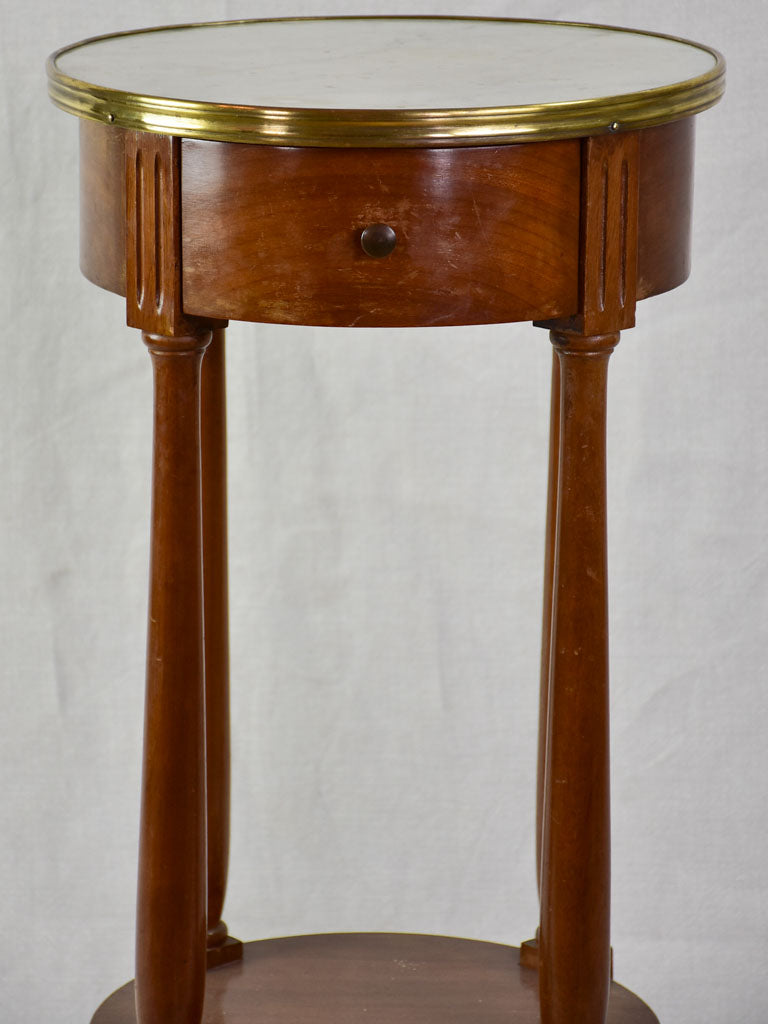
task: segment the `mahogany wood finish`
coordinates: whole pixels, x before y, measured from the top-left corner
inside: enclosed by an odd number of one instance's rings
[[[638,132],[638,253],[637,300],[673,289],[685,281],[690,269],[690,242],[694,139],[694,118],[689,118]],[[82,120],[80,127],[81,207],[81,267],[86,277],[98,286],[125,296],[125,137],[129,134],[122,129]],[[219,254],[222,244],[213,239],[208,243],[214,256]],[[239,319],[235,308],[218,315],[224,318]],[[255,162],[262,147],[249,146]],[[556,314],[542,310],[534,315],[538,319]],[[575,303],[572,309],[558,311],[564,316],[577,312]],[[225,155],[230,144],[220,143],[218,151]],[[475,151],[455,149],[457,155]],[[321,155],[335,151],[319,150]]]
[[[637,295],[638,211],[638,169],[639,151],[638,132],[584,139],[582,147],[581,216],[578,311],[572,316],[540,322],[540,326],[550,325],[587,335],[619,330],[634,326]]]
[[[140,132],[127,132],[125,139],[126,198],[125,233],[126,310],[128,326],[170,335],[195,332],[196,322],[184,314],[182,307],[181,274],[181,141],[176,138]]]
[[[536,808],[536,860],[537,884],[541,895],[541,881],[544,813],[546,748],[550,682],[550,674],[554,593],[554,572],[559,475],[560,413],[560,361],[557,351],[553,350],[550,405],[549,450],[545,536],[544,581],[540,670],[540,692],[538,746]]]
[[[247,943],[243,962],[209,973],[203,1024],[290,1024],[303,1021],[317,1024],[437,1024],[539,1024],[536,972],[518,965],[518,949],[492,943],[432,936],[389,934],[307,935]],[[655,1015],[641,1000],[617,984],[613,984],[606,1024],[659,1024]],[[98,1010],[91,1024],[136,1024],[131,983],[118,990]],[[586,1020],[573,1016],[570,1024]]]
[[[545,587],[542,656],[541,708],[546,714],[546,726],[540,725],[538,819],[537,829],[541,907],[538,948],[542,1024],[570,1024],[574,1019],[596,1024],[605,1022],[611,975],[608,635],[605,449],[607,364],[622,328],[634,326],[637,290],[639,134],[635,133],[586,139],[583,144],[581,213],[580,308],[574,316],[550,323],[560,369],[553,376],[553,404],[559,392],[559,414],[553,410],[551,427],[557,430],[557,459],[550,449],[550,480]]]
[[[200,421],[200,364],[211,332],[188,336],[143,335],[153,359],[155,400],[150,587],[144,760],[139,865],[136,952],[136,1005],[139,1024],[198,1024],[204,996],[206,941],[206,834],[205,701],[203,635]]]
[[[294,149],[183,140],[184,308],[201,315],[295,324],[375,326],[442,325],[512,321],[565,314],[577,304],[579,140],[492,148],[388,150]],[[362,249],[361,233],[375,223],[393,228],[398,241],[390,255],[375,260]]]
[[[215,965],[240,955],[240,943],[228,941],[221,915],[226,879],[229,801],[228,667],[226,584],[226,495],[223,330],[217,330],[216,345],[205,378],[205,431],[201,426],[203,355],[212,338],[207,325],[183,314],[181,293],[180,140],[134,132],[125,134],[125,252],[127,321],[141,330],[152,357],[155,380],[150,591],[145,737],[136,940],[136,1007],[139,1024],[198,1024],[202,1012],[207,958]],[[204,612],[210,617],[209,639],[204,643]],[[210,695],[206,695],[206,661],[211,673]],[[212,808],[212,836],[208,837],[208,803]],[[212,873],[211,900],[208,906],[208,871]],[[206,514],[205,546],[203,542],[203,503]],[[204,555],[208,577],[204,601]],[[203,449],[207,479],[203,490]]]
[[[639,171],[638,248],[637,295],[638,300],[670,290],[684,283],[690,272],[691,231],[693,191],[695,118],[689,118],[641,131],[639,135],[638,167]]]
[[[540,957],[542,1024],[570,1024],[575,1020],[599,1024],[605,1020],[610,980],[610,862],[607,580],[605,470],[605,426],[607,362],[619,334],[592,337],[552,332],[560,363],[560,430],[556,537],[554,557],[552,631],[546,741],[542,839]]]
[[[550,691],[550,677],[554,583],[554,570],[559,472],[560,418],[560,362],[557,351],[553,350],[550,405],[549,446],[545,532],[544,577],[540,666],[536,793],[536,825],[535,846],[537,886],[540,900],[542,891],[542,861],[545,806],[545,780]],[[520,961],[523,966],[537,969],[540,965],[539,927],[535,938],[522,942],[520,949]]]
[[[583,144],[581,217],[580,308],[577,319],[579,332],[588,335],[634,327],[637,290],[638,212],[638,175],[639,141],[637,132],[588,138]]]
[[[689,121],[631,133],[524,145],[408,150],[303,149],[184,140],[86,123],[81,128],[81,264],[91,281],[125,295],[128,323],[141,329],[153,357],[155,384],[152,558],[135,988],[123,988],[96,1013],[96,1024],[205,1024],[295,1020],[368,1022],[507,1021],[510,1011],[523,1024],[652,1024],[657,1018],[635,997],[610,982],[610,866],[607,605],[605,523],[605,421],[607,361],[621,330],[633,325],[636,300],[678,285],[688,273],[693,131]],[[255,943],[243,949],[222,923],[229,841],[229,737],[224,320],[231,318],[289,323],[374,326],[440,325],[530,320],[551,328],[554,353],[541,673],[536,855],[541,904],[539,937],[521,950],[424,936],[324,936]],[[370,256],[360,242],[370,225],[388,243]],[[392,962],[401,987],[391,990]]]
[[[207,803],[207,897],[208,967],[219,966],[242,956],[242,942],[228,938],[226,926],[222,920],[228,870],[230,821],[230,750],[227,506],[225,335],[224,327],[214,330],[202,364],[201,389],[201,442],[206,723]]]
[[[80,126],[80,268],[85,277],[96,285],[123,296],[126,292],[125,260],[126,180],[125,154],[126,132],[120,128],[109,128],[94,121],[82,120]]]

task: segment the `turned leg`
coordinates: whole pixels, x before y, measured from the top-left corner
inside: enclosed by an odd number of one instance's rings
[[[618,333],[591,336],[555,331],[550,334],[560,362],[559,474],[553,576],[552,636],[544,777],[541,876],[540,993],[542,1024],[604,1024],[610,985],[610,869],[609,746],[605,438],[607,360],[618,339]]]
[[[207,936],[209,968],[242,957],[242,943],[229,937],[222,916],[227,882],[230,820],[230,737],[228,605],[227,502],[225,344],[224,327],[214,330],[202,364],[201,405],[203,560],[205,642],[208,859]]]
[[[553,350],[550,407],[548,484],[547,489],[542,626],[541,642],[536,795],[536,873],[538,893],[541,898],[541,866],[544,812],[546,748],[550,677],[550,653],[552,633],[553,579],[556,526],[559,454],[560,387],[560,366],[557,352]],[[520,949],[520,961],[523,966],[539,968],[539,928],[536,937],[523,942]]]
[[[560,362],[557,352],[553,350],[549,439],[549,462],[548,473],[543,603],[540,669],[540,686],[536,812],[536,860],[537,886],[541,895],[541,867],[544,808],[544,787],[550,678],[550,664],[552,628],[554,555],[555,547],[559,457],[560,389]]]
[[[137,918],[136,1005],[138,1024],[199,1024],[204,1000],[206,953],[206,799],[200,424],[200,365],[210,334],[171,337],[144,333],[154,368],[155,395],[150,586],[146,703]]]

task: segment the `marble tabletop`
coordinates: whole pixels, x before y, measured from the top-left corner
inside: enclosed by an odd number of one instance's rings
[[[624,111],[646,109],[646,122],[664,120],[664,102],[671,112],[666,119],[681,115],[672,101],[708,86],[707,96],[685,114],[711,104],[714,84],[722,72],[722,58],[706,47],[670,37],[599,26],[498,19],[402,17],[372,18],[341,17],[219,23],[134,32],[96,38],[59,51],[49,63],[53,100],[66,107],[64,94],[90,98],[89,109],[76,109],[72,100],[71,112],[124,123],[124,107],[155,111],[155,121],[138,125],[162,131],[164,114],[169,132],[196,135],[195,124],[207,106],[210,124],[228,108],[230,115],[246,121],[249,110],[290,128],[290,111],[302,112],[305,119],[316,111],[351,112],[349,122],[373,124],[369,112],[386,112],[402,126],[411,111],[430,137],[430,122],[450,121],[455,135],[474,141],[472,122],[487,129],[491,120],[481,112],[519,111],[518,126],[591,111],[631,127]],[[514,132],[514,116],[495,120]],[[618,97],[613,117],[604,101]]]

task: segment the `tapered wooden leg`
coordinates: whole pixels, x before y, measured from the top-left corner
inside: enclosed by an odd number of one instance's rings
[[[214,330],[202,364],[201,408],[204,609],[206,704],[208,861],[207,939],[209,968],[242,958],[242,943],[229,937],[222,918],[228,871],[230,817],[230,724],[229,691],[228,581],[225,332],[224,327]]]
[[[610,982],[610,855],[608,667],[605,428],[607,364],[611,352],[618,341],[618,334],[590,336],[554,331],[550,334],[560,362],[559,472],[553,581],[552,636],[545,764],[541,868],[540,999],[542,1024],[605,1024]]]
[[[544,811],[544,786],[550,677],[550,663],[552,628],[554,556],[555,550],[559,457],[560,389],[560,361],[557,351],[553,349],[550,416],[549,453],[546,523],[541,653],[540,662],[540,687],[536,813],[536,860],[537,884],[541,895],[541,866]]]
[[[136,1007],[138,1024],[199,1024],[204,1000],[206,952],[206,798],[200,423],[200,364],[211,334],[169,337],[144,333],[154,366],[155,398],[151,557],[146,706],[137,918]]]
[[[545,537],[542,628],[541,641],[536,800],[536,872],[538,892],[541,898],[541,867],[544,809],[544,788],[550,677],[550,652],[552,633],[553,579],[556,525],[559,454],[560,386],[560,366],[558,354],[553,349],[550,406],[549,453]],[[539,968],[539,929],[535,938],[523,942],[520,948],[520,961],[523,966]]]

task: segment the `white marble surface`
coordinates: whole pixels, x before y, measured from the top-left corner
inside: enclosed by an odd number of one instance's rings
[[[553,103],[627,94],[685,81],[711,71],[715,62],[711,53],[695,45],[644,34],[588,27],[520,22],[390,18],[269,22],[208,26],[122,36],[90,43],[62,55],[57,62],[61,72],[87,83],[133,93],[178,99],[266,107],[362,109],[459,109]]]

